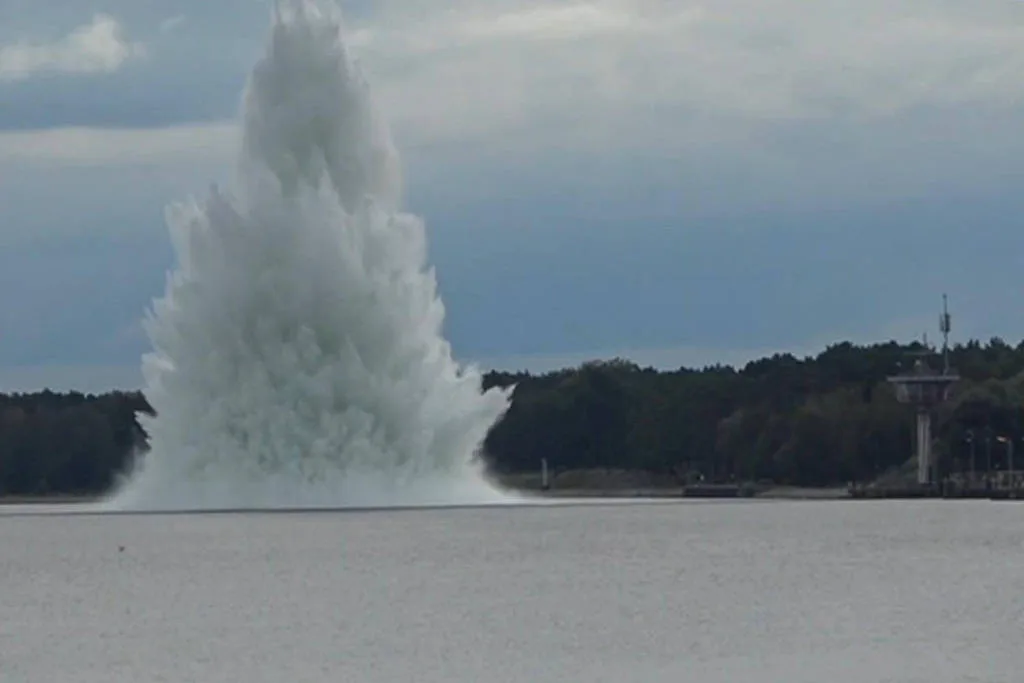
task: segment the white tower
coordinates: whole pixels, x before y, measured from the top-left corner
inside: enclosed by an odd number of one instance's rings
[[[948,399],[951,387],[959,380],[959,376],[952,371],[949,364],[949,350],[948,341],[951,328],[951,317],[949,313],[947,296],[943,294],[943,311],[940,317],[939,329],[943,336],[943,346],[942,353],[943,367],[941,372],[934,372],[921,357],[916,361],[910,373],[889,377],[888,381],[894,385],[899,402],[913,404],[916,408],[916,451],[918,467],[918,484],[927,485],[934,483],[937,478],[931,450],[931,415],[935,407]]]

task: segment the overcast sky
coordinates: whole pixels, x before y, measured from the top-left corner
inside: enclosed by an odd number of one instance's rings
[[[616,354],[663,366],[737,360],[771,351],[815,352],[829,342],[934,336],[942,292],[951,294],[955,338],[1024,337],[1020,283],[1024,265],[1024,3],[1006,0],[722,0],[696,1],[365,0],[345,3],[352,43],[392,124],[405,163],[408,208],[424,216],[448,314],[447,331],[458,356],[492,365],[541,369]],[[238,106],[248,70],[261,53],[271,11],[265,0],[0,0],[0,390],[76,386],[93,390],[138,384],[138,357],[148,347],[137,323],[174,263],[162,212],[166,204],[229,179]]]

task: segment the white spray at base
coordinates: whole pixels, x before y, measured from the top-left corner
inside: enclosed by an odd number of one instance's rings
[[[244,135],[234,196],[214,188],[204,202],[173,206],[167,217],[179,265],[144,323],[154,350],[143,359],[145,394],[157,416],[141,416],[151,447],[105,507],[121,510],[179,510],[479,504],[508,500],[484,480],[476,455],[486,435],[508,407],[507,391],[482,391],[479,371],[458,366],[441,332],[444,313],[433,270],[426,266],[426,239],[422,221],[400,211],[400,170],[387,127],[377,118],[366,82],[342,41],[340,12],[330,3],[296,0],[277,7],[267,53],[251,74],[244,103]]]

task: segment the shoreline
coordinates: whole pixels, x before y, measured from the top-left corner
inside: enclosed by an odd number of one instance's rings
[[[853,500],[847,488],[826,487],[820,488],[786,487],[775,487],[762,490],[747,496],[739,495],[687,495],[684,487],[634,488],[606,488],[598,489],[565,487],[546,489],[513,489],[518,492],[549,498],[629,498],[697,500],[713,499],[728,500],[803,500],[814,501]]]
[[[781,486],[761,490],[750,496],[714,496],[686,495],[682,486],[634,487],[553,487],[546,490],[539,487],[520,487],[503,485],[512,494],[522,494],[553,499],[585,498],[590,499],[610,498],[619,499],[664,499],[695,500],[710,499],[733,500],[755,499],[770,500],[798,500],[819,501],[852,499],[847,489],[834,487],[820,488],[788,487]],[[64,494],[42,494],[38,495],[0,495],[0,506],[33,505],[63,505],[91,504],[103,501],[103,496]]]
[[[69,494],[42,494],[38,495],[0,495],[0,506],[7,505],[43,505],[66,504],[84,504],[97,503],[103,500],[102,496],[79,495]]]
[[[721,487],[714,489],[688,490],[678,487],[631,488],[627,487],[585,488],[562,487],[546,489],[538,488],[502,487],[507,493],[542,500],[570,502],[588,500],[598,502],[603,499],[614,501],[698,501],[829,502],[874,502],[898,500],[938,500],[955,501],[974,500],[1024,502],[1024,490],[975,491],[967,495],[943,495],[938,492],[925,492],[915,488],[882,490],[856,496],[844,487],[799,487],[783,486],[752,490],[748,493],[740,493],[742,487]],[[0,496],[0,508],[26,508],[52,506],[85,506],[102,502],[105,496],[95,496],[55,494],[30,496]],[[311,511],[322,511],[335,508],[296,508]],[[378,509],[403,509],[397,506]]]

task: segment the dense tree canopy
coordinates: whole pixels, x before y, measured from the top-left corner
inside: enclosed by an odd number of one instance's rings
[[[512,406],[504,420],[491,430],[485,445],[485,456],[493,469],[501,473],[533,472],[544,458],[554,470],[607,468],[635,470],[717,481],[766,480],[797,485],[826,485],[869,480],[909,460],[913,443],[912,409],[898,403],[885,377],[907,368],[923,351],[921,345],[889,343],[862,347],[844,343],[831,346],[817,356],[800,359],[786,353],[758,360],[738,369],[724,366],[666,371],[642,368],[626,360],[597,361],[547,374],[489,372],[484,385],[514,386]],[[136,420],[136,412],[151,410],[140,392],[116,392],[97,396],[45,391],[33,394],[0,395],[0,495],[101,492],[109,487],[134,452],[145,448],[147,438]],[[1009,452],[1004,440],[1024,441],[1024,343],[1015,347],[995,338],[986,344],[972,342],[951,349],[951,362],[963,379],[936,418],[936,449],[946,470],[966,469],[973,454],[977,467],[1005,468]]]
[[[0,494],[96,493],[109,488],[133,451],[145,447],[145,436],[134,416],[150,408],[140,393],[115,392],[99,396],[86,395],[76,392],[61,394],[47,391],[34,394],[0,395]]]

